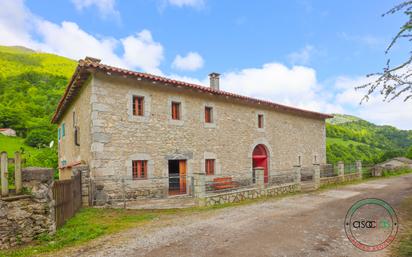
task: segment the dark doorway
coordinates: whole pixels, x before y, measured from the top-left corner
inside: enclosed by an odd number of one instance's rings
[[[186,160],[170,160],[168,161],[169,181],[169,195],[185,194],[186,192]]]

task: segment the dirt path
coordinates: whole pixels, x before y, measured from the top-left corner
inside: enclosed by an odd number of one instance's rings
[[[208,212],[152,222],[152,224],[100,239],[78,249],[59,255],[85,256],[262,256],[385,256],[389,253],[385,251],[371,253],[366,253],[357,249],[347,240],[344,230],[343,224],[346,213],[352,204],[361,199],[371,197],[383,199],[389,203],[400,215],[402,211],[398,209],[402,200],[406,197],[412,196],[412,175],[388,179],[371,181],[366,183],[341,187],[337,189],[293,196]]]

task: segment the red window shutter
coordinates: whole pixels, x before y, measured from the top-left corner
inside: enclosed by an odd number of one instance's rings
[[[146,161],[142,161],[142,173],[141,178],[146,178],[147,176],[147,161],[145,160]]]
[[[258,116],[258,128],[263,128],[263,116],[264,115],[260,114]]]
[[[181,119],[180,118],[180,103],[174,102],[172,102],[172,119],[177,120]]]
[[[137,105],[138,110],[137,114],[140,116],[143,116],[144,114],[144,97],[138,97],[138,107]]]
[[[207,159],[205,162],[205,171],[206,175],[214,175],[214,165],[215,167],[214,162],[216,160],[212,159]]]
[[[210,107],[205,107],[205,122],[207,123],[211,123],[212,121],[212,108]]]
[[[133,98],[133,115],[137,115],[138,98],[135,96]]]
[[[133,179],[136,179],[138,175],[137,174],[137,161],[132,161],[132,173]]]

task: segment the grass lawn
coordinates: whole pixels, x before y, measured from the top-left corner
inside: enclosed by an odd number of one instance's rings
[[[21,147],[22,148],[24,149],[24,153],[27,154],[33,153],[41,150],[34,148],[29,146],[24,143],[24,139],[19,137],[11,137],[0,134],[0,152],[6,151],[7,153],[9,158],[13,158],[16,151],[21,151]]]
[[[153,219],[160,216],[163,213],[173,213],[173,211],[149,211],[133,210],[85,208],[81,210],[52,236],[45,235],[38,238],[33,244],[10,250],[6,250],[0,251],[0,256],[4,257],[41,255],[43,253],[51,252],[66,247],[86,242],[100,236],[120,231],[137,225]]]

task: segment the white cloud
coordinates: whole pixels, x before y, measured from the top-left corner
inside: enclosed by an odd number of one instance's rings
[[[181,55],[177,55],[174,60],[172,64],[172,68],[179,70],[183,70],[192,71],[199,69],[203,67],[204,61],[201,55],[196,52],[189,52],[186,56],[182,57]]]
[[[76,59],[84,58],[86,56],[91,56],[99,58],[105,63],[116,66],[133,69],[140,69],[146,72],[161,74],[159,67],[163,57],[163,46],[152,38],[150,31],[144,30],[139,33],[119,39],[108,37],[97,37],[90,34],[83,30],[74,22],[64,21],[59,25],[36,16],[30,12],[21,0],[12,1],[0,0],[0,4],[6,8],[0,8],[0,44],[9,45],[22,45],[37,50],[54,53]],[[118,54],[119,50],[123,50],[123,55]]]
[[[295,64],[307,65],[309,62],[312,54],[314,50],[314,47],[310,45],[308,45],[299,51],[295,52],[294,52],[288,55],[287,57],[290,63]]]
[[[341,111],[341,108],[327,102],[329,97],[323,94],[316,78],[316,71],[311,68],[300,66],[294,66],[290,68],[280,63],[268,63],[259,68],[248,68],[240,71],[224,73],[222,76],[220,85],[223,90],[249,96],[285,104],[292,105],[316,111],[333,112]]]
[[[133,67],[139,67],[145,71],[150,73],[161,74],[161,72],[159,68],[160,64],[163,59],[163,48],[161,44],[154,41],[152,37],[151,32],[147,30],[144,30],[134,36],[129,36],[121,40],[124,49],[124,53],[123,58],[127,65]]]
[[[97,8],[100,14],[103,18],[114,17],[117,19],[120,18],[120,13],[116,10],[115,6],[116,0],[72,0],[72,2],[75,6],[77,10],[82,10],[86,8]]]
[[[41,43],[43,44],[42,50],[59,54],[59,55],[68,56],[75,59],[80,59],[86,56],[92,56],[100,58],[111,64],[116,65],[125,66],[123,62],[114,52],[115,49],[118,44],[117,40],[113,38],[98,39],[79,28],[76,23],[63,21],[61,25],[55,24],[51,22],[43,20],[39,20],[37,23],[37,31],[42,39]]]
[[[179,6],[177,7],[182,7],[186,6],[199,8],[204,6],[205,2],[204,0],[167,0],[167,1],[170,5]]]
[[[12,1],[2,0],[0,2],[1,9],[0,7],[0,45],[26,45],[28,44],[33,45],[34,43],[31,38],[29,31],[32,27],[30,20],[33,18],[31,13],[25,6],[23,0],[16,0]]]
[[[336,80],[335,87],[338,91],[335,97],[337,104],[343,106],[347,113],[355,115],[372,122],[383,125],[392,125],[404,129],[412,129],[412,105],[412,101],[404,102],[402,97],[389,102],[383,102],[383,97],[377,92],[373,93],[368,101],[360,103],[363,97],[366,93],[366,90],[355,90],[354,88],[364,84],[374,79],[373,77],[369,78],[363,77],[340,77]]]

